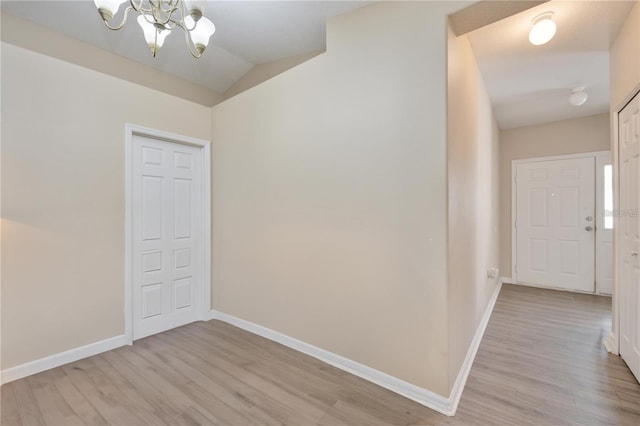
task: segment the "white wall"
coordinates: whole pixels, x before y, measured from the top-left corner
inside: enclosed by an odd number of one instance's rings
[[[500,131],[500,268],[504,277],[511,277],[512,223],[512,198],[511,165],[513,160],[590,152],[605,151],[610,150],[610,138],[609,113],[567,120]]]
[[[248,320],[359,362],[445,396],[449,394],[447,318],[446,15],[464,2],[392,2],[375,4],[331,20],[327,30],[327,52],[213,107],[213,305],[216,310]]]
[[[449,379],[451,384],[456,379],[472,340],[492,294],[498,282],[498,278],[487,278],[487,269],[498,266],[499,251],[498,176],[499,132],[490,101],[467,35],[456,37],[450,27],[448,34],[448,272],[449,363]]]
[[[1,160],[2,292],[2,370],[94,342],[120,335],[124,332],[124,127],[126,122],[210,140],[211,119],[210,108],[2,42],[1,61],[2,156]]]

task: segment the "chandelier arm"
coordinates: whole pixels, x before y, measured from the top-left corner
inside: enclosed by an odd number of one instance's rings
[[[193,43],[191,41],[189,33],[189,29],[188,31],[183,24],[177,24],[185,31],[183,31],[185,35],[185,42],[191,55],[198,60],[202,55],[203,54],[194,49]]]
[[[130,6],[126,8],[124,13],[123,18],[120,24],[116,26],[111,26],[108,21],[103,19],[105,26],[111,30],[118,30],[122,28],[126,23],[128,16],[129,12],[134,8]]]
[[[137,11],[144,11],[143,6],[143,0],[141,0],[136,4],[135,0],[130,0],[130,4],[133,9]]]
[[[154,32],[154,47],[152,53],[153,58],[155,58],[158,50],[158,35],[159,31],[156,29]]]
[[[163,13],[167,14],[166,15],[166,19],[163,21],[158,20],[158,21],[161,25],[165,26],[170,23],[174,23],[174,27],[178,25],[180,22],[180,20],[177,21],[171,18],[176,11],[180,10],[176,7],[172,8],[168,10],[163,10]],[[183,16],[182,21],[184,18]]]

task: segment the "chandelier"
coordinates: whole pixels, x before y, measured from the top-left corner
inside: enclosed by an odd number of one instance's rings
[[[119,30],[125,25],[129,12],[133,10],[139,13],[137,21],[143,31],[145,39],[154,58],[163,44],[165,39],[175,27],[179,27],[184,31],[186,43],[189,51],[195,58],[200,58],[207,46],[210,38],[215,31],[215,25],[203,15],[204,0],[93,0],[106,26],[112,30]],[[112,25],[111,22],[122,4],[128,2],[129,6],[125,9],[122,21],[117,25]]]

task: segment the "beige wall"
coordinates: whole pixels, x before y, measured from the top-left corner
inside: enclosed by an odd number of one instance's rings
[[[636,4],[618,34],[610,51],[610,81],[611,103],[611,110],[616,111],[623,106],[622,103],[633,90],[640,87],[640,1],[636,1]]]
[[[299,55],[282,59],[267,63],[256,65],[231,86],[224,94],[225,99],[230,98],[273,77],[306,61],[324,52],[317,51],[311,53]]]
[[[467,36],[456,37],[450,27],[448,33],[448,258],[448,310],[450,363],[449,368],[449,382],[454,383],[498,279],[487,279],[487,269],[498,266],[499,253],[498,176],[499,130],[492,111],[492,107]]]
[[[597,115],[545,124],[505,130],[500,133],[500,266],[502,277],[511,277],[511,243],[512,239],[511,228],[512,221],[511,216],[512,197],[511,174],[511,164],[512,160],[598,151],[606,151],[610,149],[610,137],[609,114]]]
[[[2,306],[2,370],[14,366],[124,333],[123,299],[124,291],[124,127],[126,122],[210,140],[211,118],[210,108],[2,42],[1,61],[2,157],[1,162],[2,224]]]
[[[611,98],[610,103],[612,138],[612,153],[614,164],[614,203],[618,202],[618,189],[616,182],[618,152],[617,147],[617,115],[626,100],[640,88],[640,1],[636,1],[635,5],[615,39],[610,51],[610,88]],[[614,286],[612,310],[612,336],[617,336],[617,308],[618,304],[616,291]],[[614,260],[617,256],[617,248],[614,247]],[[617,343],[613,347],[617,352]]]
[[[461,2],[402,2],[374,4],[331,20],[327,30],[327,52],[213,107],[213,308],[285,334],[359,362],[443,395],[449,396],[448,363],[446,257],[446,14],[465,5]]]

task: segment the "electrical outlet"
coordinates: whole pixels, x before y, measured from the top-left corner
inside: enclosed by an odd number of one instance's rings
[[[499,273],[499,269],[494,267],[492,267],[487,270],[487,277],[491,279],[494,279],[498,277]]]

